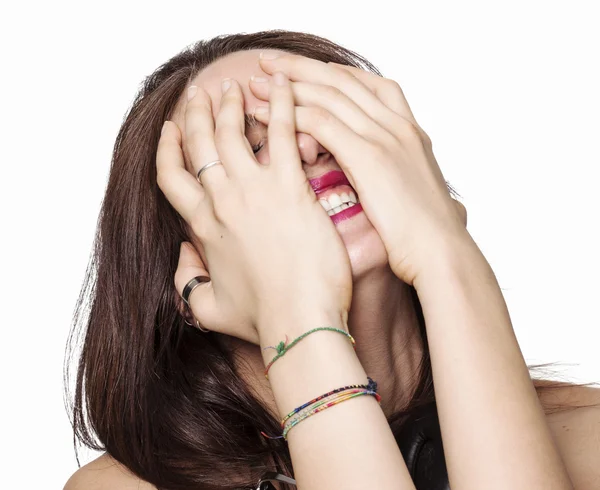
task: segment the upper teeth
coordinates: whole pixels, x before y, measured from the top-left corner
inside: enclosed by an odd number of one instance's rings
[[[319,201],[328,214],[330,216],[339,212],[358,203],[357,195],[351,191],[348,193],[344,192],[340,194],[332,193],[326,198],[320,198]]]

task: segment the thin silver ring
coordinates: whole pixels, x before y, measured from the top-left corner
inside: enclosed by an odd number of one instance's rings
[[[197,178],[198,182],[202,185],[201,178],[202,173],[206,170],[218,164],[222,164],[223,163],[219,160],[215,160],[201,167],[197,174]]]
[[[194,317],[194,318],[197,328],[203,332],[210,332],[210,330],[208,329],[203,329],[200,324],[198,320]]]

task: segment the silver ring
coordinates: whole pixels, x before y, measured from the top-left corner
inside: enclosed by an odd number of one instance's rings
[[[201,167],[197,174],[197,178],[198,182],[202,185],[201,178],[201,174],[206,170],[218,164],[222,164],[223,163],[219,160],[215,160]]]
[[[182,298],[191,311],[191,307],[189,303],[189,298],[193,290],[199,285],[210,281],[210,278],[207,276],[197,276],[188,281],[182,293]],[[199,322],[195,317],[192,311],[192,316],[196,324],[197,328],[203,332],[210,332],[210,330],[202,328]],[[185,323],[191,326],[193,325],[188,322],[185,318]]]
[[[192,315],[196,324],[196,327],[203,332],[209,332],[211,331],[207,329],[203,329],[200,325],[198,320]],[[186,318],[184,316],[184,321],[187,325],[191,326],[195,326],[193,324],[188,322]]]
[[[203,329],[200,325],[199,321],[194,317],[194,318],[197,328],[203,332],[210,332],[210,330],[208,329]]]

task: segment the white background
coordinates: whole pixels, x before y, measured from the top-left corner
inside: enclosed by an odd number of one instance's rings
[[[517,1],[488,2],[372,1],[366,2],[284,1],[198,2],[76,2],[14,2],[0,11],[1,87],[1,278],[2,326],[0,365],[2,376],[1,431],[3,454],[2,488],[60,488],[76,467],[70,429],[62,398],[62,366],[67,333],[89,256],[115,138],[121,122],[143,78],[189,43],[219,34],[278,28],[306,31],[325,36],[368,57],[388,77],[399,81],[418,121],[433,139],[435,155],[447,179],[457,188],[469,212],[469,230],[494,269],[505,295],[517,335],[527,362],[563,361],[560,372],[575,381],[600,381],[598,342],[600,311],[598,213],[600,206],[598,183],[600,116],[599,33],[595,2]],[[96,455],[83,452],[83,464]]]

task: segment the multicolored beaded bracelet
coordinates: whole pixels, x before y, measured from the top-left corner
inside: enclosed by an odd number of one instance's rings
[[[377,383],[368,376],[368,383],[366,384],[351,385],[336,389],[324,394],[317,397],[296,408],[284,417],[281,421],[281,428],[283,429],[287,420],[294,415],[310,405],[316,403],[325,398],[337,393],[347,390],[357,388],[361,388],[373,391],[377,391]]]
[[[261,434],[265,437],[271,439],[286,438],[288,431],[295,425],[309,416],[336,404],[340,402],[361,394],[367,394],[374,395],[379,403],[382,397],[376,392],[377,384],[372,378],[368,377],[368,385],[353,385],[333,390],[318,397],[300,406],[285,416],[281,423],[282,428],[284,428],[285,423],[290,417],[312,404],[305,412],[305,413],[299,416],[288,423],[288,427],[284,431],[284,435],[278,436],[270,436],[261,430]],[[332,399],[321,401],[320,400],[332,395],[338,395]],[[361,388],[359,394],[355,388]],[[322,407],[326,402],[327,406]]]
[[[317,408],[291,421],[286,427],[283,432],[282,437],[287,440],[287,435],[291,429],[300,422],[313,415],[319,412],[346,400],[353,398],[357,396],[366,395],[375,395],[379,403],[380,397],[376,392],[368,390],[353,390],[347,395],[343,395],[338,397],[334,400],[329,402],[324,405]]]
[[[269,363],[266,368],[265,372],[265,376],[268,380],[268,372],[273,363],[281,357],[292,347],[298,342],[308,335],[317,331],[324,330],[336,331],[345,335],[349,338],[353,346],[356,350],[355,339],[347,332],[341,329],[333,327],[318,327],[304,333],[297,338],[288,345],[287,344],[287,334],[286,337],[286,342],[281,341],[277,346],[269,346],[262,349],[264,350],[270,348],[276,349],[277,354]]]

